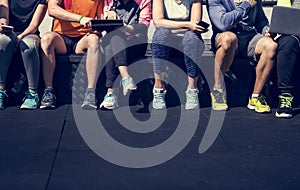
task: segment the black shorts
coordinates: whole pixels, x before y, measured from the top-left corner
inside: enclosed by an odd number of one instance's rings
[[[66,46],[67,50],[67,54],[74,54],[75,52],[75,50],[79,40],[83,37],[82,36],[78,37],[69,37],[62,34],[59,34],[62,38]]]

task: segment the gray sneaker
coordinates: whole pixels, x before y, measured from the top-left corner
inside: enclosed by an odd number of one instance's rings
[[[118,100],[116,96],[111,92],[110,92],[106,94],[103,101],[100,105],[100,108],[105,108],[111,110],[112,110],[118,107]]]
[[[46,89],[44,92],[43,96],[42,97],[40,108],[43,109],[54,109],[56,106],[56,98],[53,92],[53,91]]]
[[[198,89],[187,89],[185,93],[186,93],[186,102],[185,109],[190,110],[195,109],[199,109],[199,101],[198,97],[199,91]]]
[[[84,109],[97,109],[97,101],[95,95],[95,93],[93,92],[86,92],[83,103],[81,107]]]
[[[123,95],[125,96],[128,92],[128,91],[132,90],[136,90],[137,88],[137,87],[132,78],[133,77],[128,77],[130,78],[123,78],[121,81],[122,87],[123,85]]]

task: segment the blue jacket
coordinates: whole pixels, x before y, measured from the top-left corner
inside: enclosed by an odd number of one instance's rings
[[[251,32],[260,33],[264,34],[266,28],[269,24],[267,17],[266,17],[262,7],[262,0],[257,0],[257,4],[251,8],[250,4],[244,1],[236,7],[234,0],[207,0],[207,6],[209,17],[212,23],[213,35],[212,39],[214,39],[217,33],[227,31],[231,31],[238,34],[240,33],[247,32],[245,33]]]

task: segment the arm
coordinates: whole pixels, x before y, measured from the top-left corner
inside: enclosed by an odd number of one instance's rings
[[[6,0],[0,0],[0,25],[8,25],[9,21],[9,12],[8,1]]]
[[[239,6],[234,9],[235,6],[233,2],[229,0],[224,2],[222,5],[221,0],[209,0],[207,1],[208,5],[208,11],[211,21],[218,29],[222,31],[226,31],[232,28],[233,27],[246,16],[248,11],[251,7],[250,3],[246,1],[242,2]],[[226,3],[228,3],[227,6],[229,7],[225,7]]]
[[[263,10],[262,5],[262,1],[260,0],[258,0],[258,2],[256,6],[257,6],[257,15],[255,21],[255,27],[259,33],[265,34],[267,29],[269,25],[268,19],[267,18]]]
[[[147,32],[147,28],[149,27],[151,18],[151,1],[149,0],[143,0],[140,5],[140,8],[141,10],[139,14],[139,19],[138,24],[131,25],[127,25],[126,27],[126,31],[130,33],[143,33]]]
[[[185,28],[189,28],[190,22],[188,21],[175,21],[169,20],[164,18],[164,13],[163,0],[154,0],[153,3],[153,10],[152,14],[154,26],[157,28],[163,27],[171,29]]]
[[[103,19],[103,12],[104,2],[102,1],[100,1],[99,4],[97,11],[97,19]]]
[[[31,21],[29,25],[22,33],[18,35],[18,38],[21,39],[26,36],[26,35],[35,33],[37,30],[39,26],[43,20],[47,10],[47,6],[42,4],[39,4],[36,9]]]
[[[163,0],[157,0],[153,1],[153,21],[156,28],[165,27],[163,28],[176,29],[188,29],[199,32],[206,32],[207,30],[202,27],[197,25],[197,23],[201,20],[202,16],[202,7],[201,2],[197,0],[192,4],[190,21],[177,21],[166,19],[164,17],[164,13]]]
[[[78,20],[80,20],[80,24],[85,26],[86,28],[88,25],[88,24],[92,18],[86,17],[82,17],[84,18],[80,19],[82,16],[78,14],[72,13],[65,10],[59,6],[61,4],[62,0],[48,0],[48,12],[49,16],[62,20],[73,22],[78,22]]]

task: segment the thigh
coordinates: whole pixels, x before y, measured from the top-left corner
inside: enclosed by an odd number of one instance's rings
[[[91,47],[92,44],[99,43],[100,39],[98,35],[99,34],[90,33],[88,34],[87,34],[81,37],[78,38],[81,38],[76,40],[78,40],[76,46],[75,44],[75,49],[74,49],[76,54],[80,54],[85,53],[88,48]]]
[[[64,36],[60,34],[55,32],[47,32],[42,36],[41,43],[42,48],[49,49],[54,49],[55,53],[58,54],[66,54],[67,52],[66,44],[65,43],[63,37]]]
[[[10,32],[5,34],[0,33],[0,47],[1,49],[6,50],[8,46],[9,46],[13,45],[17,43],[17,37],[15,33],[14,32]]]

